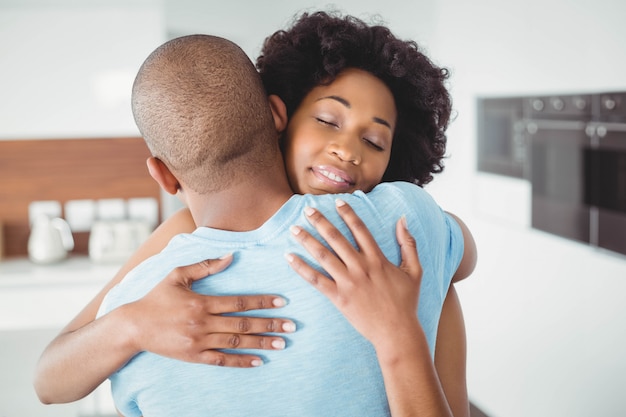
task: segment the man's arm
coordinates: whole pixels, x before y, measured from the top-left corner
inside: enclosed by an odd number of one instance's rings
[[[183,210],[164,222],[121,269],[118,273],[60,333],[45,349],[37,365],[34,384],[39,399],[44,403],[59,403],[75,401],[87,395],[136,354],[144,350],[188,361],[239,367],[257,366],[261,358],[250,355],[226,355],[214,349],[257,347],[264,346],[268,349],[280,349],[282,339],[278,337],[255,336],[274,327],[276,332],[294,331],[293,323],[287,320],[236,317],[221,317],[221,313],[280,307],[283,302],[280,298],[270,295],[215,297],[199,295],[191,290],[191,282],[215,273],[230,265],[231,258],[212,260],[174,270],[144,298],[116,309],[96,320],[96,314],[107,292],[123,278],[129,270],[148,257],[160,251],[174,235],[194,230],[195,226],[187,210]],[[246,326],[240,327],[240,320],[248,320]]]

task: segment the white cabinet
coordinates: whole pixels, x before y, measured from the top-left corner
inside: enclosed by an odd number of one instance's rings
[[[10,330],[40,328],[61,328],[70,321],[119,269],[119,265],[97,265],[92,263],[85,257],[70,258],[54,265],[36,265],[25,259],[11,260],[0,263],[0,330]]]
[[[0,370],[0,416],[79,417],[116,415],[110,398],[108,382],[86,398],[76,403],[57,405],[43,405],[38,401],[32,384],[35,365],[43,349],[69,320],[74,317],[117,271],[120,265],[94,265],[86,258],[71,258],[63,262],[49,266],[37,266],[25,259],[4,261],[0,265]]]

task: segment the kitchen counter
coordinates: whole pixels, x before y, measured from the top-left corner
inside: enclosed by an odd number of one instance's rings
[[[32,387],[32,378],[37,360],[44,348],[67,323],[87,304],[114,275],[121,265],[115,264],[95,264],[87,256],[76,256],[52,265],[36,265],[26,258],[7,259],[0,262],[0,367],[3,371],[0,380],[0,416],[21,415],[33,415],[50,417],[71,416],[115,416],[115,409],[111,399],[109,382],[105,383],[84,399],[74,403],[44,406],[38,400]]]
[[[87,257],[71,257],[59,263],[48,265],[38,265],[25,258],[4,260],[0,264],[0,330],[11,330],[35,328],[61,328],[71,320],[119,269],[120,264],[95,264]]]

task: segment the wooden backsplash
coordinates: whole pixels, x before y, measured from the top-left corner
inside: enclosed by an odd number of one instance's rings
[[[28,215],[28,206],[31,201],[54,200],[64,203],[69,200],[86,199],[154,197],[160,202],[159,186],[152,179],[148,173],[145,162],[150,154],[142,138],[130,137],[124,138],[53,139],[39,140],[0,140],[0,224],[3,228],[0,236],[4,235],[4,257],[27,255],[27,244],[29,232]],[[75,252],[86,253],[88,233],[75,233],[76,246]]]

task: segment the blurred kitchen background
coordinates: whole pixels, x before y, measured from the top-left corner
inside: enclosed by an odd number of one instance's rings
[[[145,152],[132,119],[129,101],[132,78],[147,55],[167,39],[190,33],[216,33],[237,42],[255,59],[265,36],[288,25],[294,15],[304,10],[335,9],[366,19],[376,16],[399,36],[416,40],[435,62],[451,70],[450,87],[457,116],[449,128],[449,157],[445,172],[426,187],[446,209],[459,215],[472,229],[480,251],[479,265],[471,278],[457,285],[464,308],[468,338],[468,384],[471,401],[489,417],[626,416],[626,302],[626,255],[619,248],[602,246],[597,234],[602,228],[602,207],[570,215],[568,208],[589,205],[588,196],[571,193],[553,207],[551,219],[537,213],[537,192],[541,186],[530,162],[542,123],[530,123],[524,117],[547,108],[584,118],[573,120],[575,143],[599,145],[604,137],[625,141],[616,119],[593,121],[604,109],[625,112],[626,97],[613,93],[626,91],[626,3],[620,0],[528,0],[522,1],[462,0],[345,0],[332,4],[308,1],[124,0],[0,0],[0,221],[5,253],[0,260],[0,417],[43,416],[101,416],[113,413],[106,386],[78,404],[43,406],[37,400],[31,384],[34,365],[42,349],[116,271],[129,249],[157,222],[177,208],[176,200],[162,197],[144,169]],[[624,244],[625,144],[611,162],[619,169],[614,205],[608,208],[616,225],[611,240]],[[590,157],[563,162],[574,151],[557,148],[546,152],[559,169],[556,176],[586,181],[578,171]],[[26,257],[36,219],[42,238],[30,248],[39,264]],[[568,236],[570,228],[591,227],[593,237]],[[569,181],[553,183],[557,200],[562,188],[583,186]],[[512,108],[507,100],[484,106],[493,98],[520,98]],[[66,219],[51,224],[43,214]],[[70,243],[65,228],[71,228]],[[494,156],[493,164],[483,156]]]

